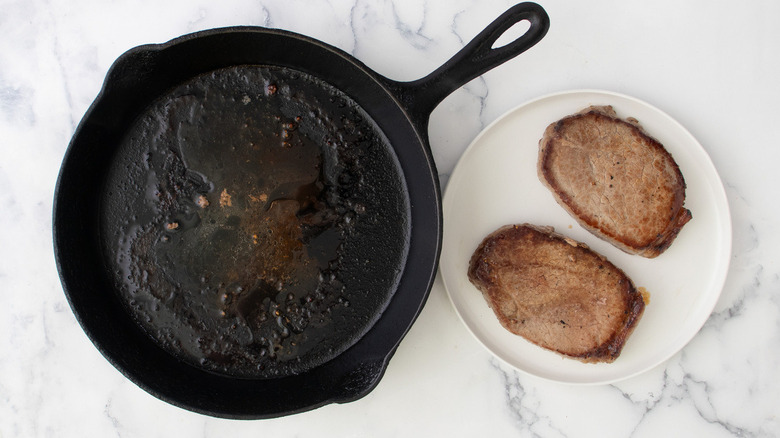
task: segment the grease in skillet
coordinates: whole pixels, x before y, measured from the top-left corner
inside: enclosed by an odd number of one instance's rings
[[[366,113],[341,92],[302,72],[278,67],[240,66],[211,72],[184,83],[150,106],[126,134],[109,175],[103,200],[102,241],[122,301],[137,322],[165,350],[194,365],[215,372],[244,377],[275,377],[299,373],[335,357],[364,335],[384,309],[404,267],[409,229],[408,193],[397,161],[383,134]]]

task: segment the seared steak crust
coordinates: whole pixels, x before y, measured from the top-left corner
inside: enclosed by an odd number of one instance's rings
[[[503,327],[535,344],[563,355],[586,362],[612,362],[619,356],[624,345],[643,313],[645,305],[641,295],[624,272],[583,244],[554,232],[552,228],[525,224],[504,226],[487,236],[472,255],[468,272],[469,279],[482,293]]]
[[[626,252],[650,258],[658,256],[670,246],[682,228],[693,216],[684,206],[686,184],[677,164],[663,145],[648,135],[635,119],[621,120],[610,106],[589,108],[549,125],[540,141],[538,172],[540,180],[553,194],[557,202],[586,229]]]

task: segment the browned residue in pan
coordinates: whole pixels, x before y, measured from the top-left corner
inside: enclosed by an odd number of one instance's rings
[[[344,109],[337,119],[318,108],[323,99],[332,99],[331,91],[314,88],[303,79],[252,68],[237,68],[206,75],[173,91],[169,96],[153,105],[129,132],[119,164],[110,177],[108,207],[104,225],[120,292],[135,318],[157,342],[177,356],[211,370],[236,375],[264,377],[294,373],[328,359],[350,345],[378,317],[401,270],[383,271],[379,263],[400,264],[405,256],[406,197],[398,176],[379,155],[388,153],[381,136],[365,115],[331,100],[327,104]],[[365,242],[378,260],[365,259],[357,236],[372,227],[393,236],[386,244],[372,238]],[[364,181],[368,178],[388,187],[381,196]],[[374,298],[363,289],[369,285],[380,290]],[[348,294],[346,283],[361,286]],[[349,307],[356,301],[365,311]],[[361,149],[349,142],[361,142]]]

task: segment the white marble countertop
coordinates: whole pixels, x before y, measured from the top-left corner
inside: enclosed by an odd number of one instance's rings
[[[118,436],[123,437],[220,436],[394,436],[687,437],[765,437],[780,436],[780,229],[777,225],[780,149],[779,111],[780,45],[780,3],[769,0],[739,3],[722,1],[540,1],[551,17],[551,28],[544,40],[531,50],[452,93],[432,114],[429,133],[443,188],[458,158],[479,131],[508,110],[532,98],[566,89],[599,88],[635,96],[664,110],[687,128],[706,149],[723,180],[733,219],[733,253],[725,287],[713,313],[696,337],[679,354],[647,373],[609,386],[572,386],[548,382],[520,373],[496,360],[464,329],[438,279],[418,320],[400,346],[379,386],[364,399],[275,420],[241,421],[212,418],[179,409],[154,398],[123,377],[95,349],[79,327],[60,286],[53,257],[51,227],[52,198],[60,163],[73,131],[100,88],[107,69],[123,51],[141,44],[165,41],[188,32],[231,25],[258,25],[295,31],[335,45],[391,79],[413,80],[434,70],[513,3],[509,0],[341,1],[316,2],[271,0],[174,1],[8,0],[0,17],[0,381],[0,438],[44,436]]]

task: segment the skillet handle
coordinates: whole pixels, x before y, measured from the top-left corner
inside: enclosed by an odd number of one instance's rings
[[[427,128],[428,118],[435,107],[446,97],[460,87],[478,76],[526,51],[540,41],[548,31],[550,22],[547,13],[540,5],[530,2],[525,2],[513,6],[490,24],[469,43],[438,69],[421,79],[412,82],[398,83],[395,91],[414,123]],[[506,45],[496,48],[491,47],[504,33],[514,25],[525,20],[529,21],[530,27],[524,34]]]

